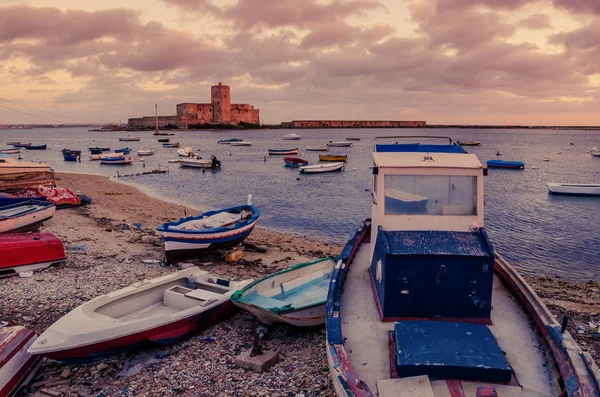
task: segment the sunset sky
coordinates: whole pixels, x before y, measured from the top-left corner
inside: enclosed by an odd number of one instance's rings
[[[38,0],[24,1],[0,0],[0,124],[12,123],[95,122],[115,122],[154,113],[154,102],[159,104],[159,115],[174,115],[177,102],[210,102],[210,86],[220,81],[231,86],[232,103],[250,103],[260,109],[263,124],[296,119],[356,119],[425,120],[430,124],[459,124],[600,125],[600,0],[179,0]],[[56,114],[42,113],[18,103]],[[36,118],[7,108],[47,118]]]

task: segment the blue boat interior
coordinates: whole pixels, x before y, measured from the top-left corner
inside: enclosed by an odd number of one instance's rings
[[[404,144],[396,143],[378,143],[375,147],[375,152],[414,152],[437,153],[444,153],[465,154],[469,153],[464,148],[458,145],[446,144],[431,144],[409,143]]]
[[[13,203],[15,204],[3,205],[0,201],[0,219],[6,219],[13,218],[25,215],[29,213],[33,213],[54,205],[53,203],[44,202],[35,200],[28,199],[28,200],[21,202]]]

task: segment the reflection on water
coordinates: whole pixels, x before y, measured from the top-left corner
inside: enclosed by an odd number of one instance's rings
[[[550,196],[547,192],[547,182],[600,183],[600,160],[586,152],[594,146],[600,146],[600,133],[584,131],[430,129],[426,130],[375,130],[371,129],[295,130],[304,139],[291,142],[281,140],[286,130],[246,131],[179,131],[169,138],[183,147],[188,146],[205,158],[213,154],[224,163],[219,171],[183,168],[166,161],[177,158],[177,149],[164,148],[150,132],[135,133],[143,137],[140,142],[119,142],[117,138],[127,136],[126,132],[91,132],[82,129],[45,129],[0,131],[0,147],[11,141],[25,141],[34,144],[48,143],[50,151],[22,151],[23,159],[47,162],[58,171],[92,173],[108,175],[139,173],[168,165],[171,172],[121,179],[140,185],[160,197],[202,209],[213,209],[245,202],[248,192],[253,194],[254,202],[261,210],[261,225],[298,235],[343,243],[363,218],[370,217],[373,137],[377,135],[447,135],[459,140],[479,140],[483,146],[466,148],[483,162],[489,159],[519,160],[527,162],[525,171],[492,169],[485,179],[486,227],[496,249],[524,273],[579,279],[597,278],[600,273],[600,234],[598,227],[599,198]],[[287,149],[300,146],[299,156],[315,165],[319,152],[304,151],[305,146],[322,146],[329,141],[342,141],[346,136],[361,137],[348,148],[332,148],[332,153],[349,154],[345,172],[301,175],[297,170],[284,167],[282,156],[268,156],[267,149]],[[86,151],[89,146],[106,146],[115,149],[128,146],[134,151],[147,147],[155,149],[155,156],[145,157],[143,163],[136,155],[134,166],[101,165],[96,161],[87,161],[87,153],[82,153],[82,162],[64,162],[60,150],[66,148]],[[238,147],[216,144],[217,140],[237,135],[252,142],[252,146]]]

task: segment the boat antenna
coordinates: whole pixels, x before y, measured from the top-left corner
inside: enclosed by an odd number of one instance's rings
[[[156,129],[157,134],[159,130],[158,127],[158,119],[157,108],[157,104],[155,104],[155,113]]]

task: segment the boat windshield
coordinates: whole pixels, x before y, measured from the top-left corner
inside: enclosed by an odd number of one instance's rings
[[[477,176],[450,176],[428,175],[385,175],[384,181],[385,209],[385,215],[397,215],[416,214],[421,215],[470,216],[477,215]]]

